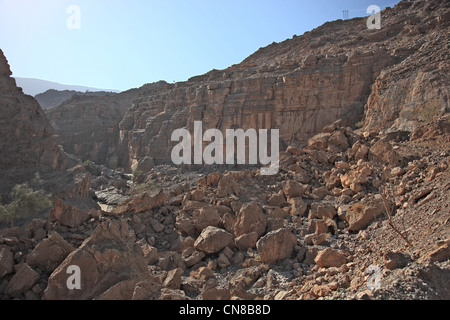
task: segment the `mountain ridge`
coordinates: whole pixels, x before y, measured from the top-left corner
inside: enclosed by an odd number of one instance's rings
[[[52,89],[61,91],[66,90],[71,90],[83,92],[88,91],[92,91],[96,92],[98,91],[113,92],[117,93],[121,91],[113,89],[102,89],[85,86],[77,85],[69,85],[51,81],[33,78],[14,77],[18,86],[21,87],[24,93],[32,96],[36,96],[38,94],[46,92],[48,90]]]

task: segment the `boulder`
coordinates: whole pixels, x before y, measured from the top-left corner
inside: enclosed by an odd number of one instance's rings
[[[45,272],[49,273],[53,272],[56,268],[75,248],[64,240],[58,233],[54,232],[49,237],[38,243],[31,253],[28,255],[27,260],[28,265],[39,268]]]
[[[287,199],[298,197],[302,197],[304,192],[305,192],[305,187],[301,184],[293,180],[289,180],[284,184],[283,189]]]
[[[383,256],[384,260],[384,265],[387,269],[392,270],[399,268],[403,268],[407,266],[407,265],[411,260],[410,256],[401,252],[395,251],[389,251]]]
[[[15,266],[15,273],[9,282],[6,291],[7,294],[15,298],[19,297],[34,286],[38,282],[40,275],[27,264],[23,263]]]
[[[165,200],[164,192],[161,190],[156,190],[158,191],[146,192],[129,198],[123,202],[117,207],[112,211],[112,214],[119,215],[132,212],[137,214],[142,212],[149,211],[155,208],[162,206]]]
[[[211,207],[207,207],[199,209],[194,211],[194,225],[195,229],[199,231],[200,233],[204,229],[209,226],[218,227],[220,222],[221,218],[218,211],[215,207],[209,206]]]
[[[365,228],[374,220],[383,215],[384,211],[384,207],[381,201],[368,201],[366,202],[357,204],[352,206],[346,213],[345,217],[349,225],[348,230],[353,231],[358,231]]]
[[[50,276],[48,280],[48,285],[44,292],[43,299],[48,300],[90,300],[96,298],[115,285],[122,281],[136,279],[148,278],[147,262],[139,245],[135,243],[135,238],[134,233],[130,230],[126,221],[116,221],[107,220],[98,226],[87,240],[85,240],[81,246],[70,254],[66,258],[55,270]],[[81,290],[69,290],[66,283],[69,276],[67,273],[69,266],[78,266],[80,270]]]
[[[54,205],[49,215],[49,221],[53,222],[57,221],[63,225],[74,228],[79,226],[90,218],[89,214],[70,204],[56,197],[55,197],[54,201]]]
[[[349,145],[347,137],[340,131],[334,131],[331,135],[328,140],[328,151],[335,152],[341,152],[346,151],[349,147]]]
[[[256,232],[259,238],[265,233],[267,225],[267,219],[262,209],[257,202],[250,202],[242,206],[238,215],[235,222],[234,227],[235,236],[238,237],[242,235],[247,233]]]
[[[297,197],[289,199],[289,203],[291,204],[291,215],[303,216],[307,209],[307,203],[300,197]]]
[[[336,210],[333,206],[328,204],[318,203],[317,202],[311,204],[311,209],[308,216],[309,219],[317,219],[328,220],[333,219],[337,214]]]
[[[315,261],[318,267],[323,268],[337,267],[337,268],[341,266],[347,262],[345,256],[337,251],[330,248],[326,249],[318,252],[318,253],[314,261]]]
[[[262,263],[274,263],[278,261],[283,259],[290,258],[297,243],[297,237],[289,230],[285,228],[282,228],[275,231],[270,232],[260,239],[256,244],[258,253]]]
[[[0,279],[6,275],[12,273],[14,270],[14,262],[13,255],[9,248],[4,247],[0,247]]]
[[[239,195],[240,190],[239,186],[233,177],[234,176],[230,173],[226,173],[228,174],[223,175],[219,182],[218,181],[217,192],[217,196],[222,198],[231,195]]]
[[[373,159],[383,163],[388,164],[393,166],[397,166],[402,163],[402,157],[394,150],[392,145],[388,141],[380,140],[373,145],[370,149],[370,154]]]
[[[235,244],[238,249],[242,251],[246,251],[247,249],[255,247],[256,244],[259,238],[257,233],[255,232],[250,232],[252,233],[247,233],[240,236],[236,237],[235,242]]]
[[[233,235],[222,229],[215,227],[210,226],[210,227],[205,228],[195,242],[194,247],[198,250],[202,251],[208,254],[216,253],[220,251],[224,248],[228,246],[233,240]]]
[[[167,287],[167,288],[176,290],[180,289],[182,279],[183,269],[179,268],[169,271],[163,283],[163,286]]]

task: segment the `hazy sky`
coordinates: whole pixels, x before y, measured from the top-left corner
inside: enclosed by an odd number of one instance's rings
[[[0,0],[0,46],[9,61],[14,76],[36,78],[67,84],[112,89],[124,90],[160,80],[173,81],[183,81],[193,76],[202,74],[212,69],[222,69],[240,62],[261,47],[288,39],[317,27],[327,21],[342,19],[344,9],[350,10],[350,17],[367,16],[366,9],[371,5],[378,5],[381,9],[396,4],[399,0],[327,0],[156,0]]]

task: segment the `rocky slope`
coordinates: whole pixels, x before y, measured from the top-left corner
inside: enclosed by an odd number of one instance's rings
[[[49,157],[38,156],[53,149],[39,143],[42,139],[53,146],[49,131],[33,131],[23,138],[27,143],[16,152],[38,160],[33,169],[49,167],[42,185],[48,190],[59,189],[48,217],[34,219],[19,227],[0,229],[0,299],[132,299],[139,300],[174,299],[178,300],[245,299],[450,299],[450,198],[450,130],[448,108],[447,56],[448,2],[436,1],[402,3],[383,12],[383,27],[380,31],[366,30],[364,19],[331,22],[304,35],[262,49],[239,64],[222,71],[215,71],[179,84],[155,83],[123,96],[123,103],[103,97],[76,97],[49,113],[65,149],[91,160],[70,169],[70,159],[60,151]],[[204,127],[279,128],[285,146],[280,154],[280,171],[274,176],[262,176],[258,168],[243,166],[237,171],[211,166],[192,168],[163,163],[170,154],[170,135],[173,129],[184,127],[192,129],[193,120],[203,120]],[[42,124],[48,123],[34,100],[20,93],[11,80],[5,59],[0,65],[0,81],[5,111],[20,110],[28,103],[34,112],[25,111],[5,134],[10,138],[34,113]],[[80,270],[80,288],[71,290],[67,285],[73,265]],[[12,169],[15,153],[2,154],[2,161]],[[94,209],[86,199],[87,195],[100,202],[103,210]],[[356,130],[351,126],[364,114],[363,128]],[[1,140],[6,151],[14,147],[15,140]],[[138,165],[145,170],[133,175],[124,172]],[[128,110],[126,104],[131,98],[135,101]],[[30,136],[36,138],[37,143],[29,143]],[[68,134],[71,129],[78,134],[74,137]]]
[[[65,168],[66,164],[66,159],[58,146],[53,139],[54,132],[44,113],[37,102],[30,96],[24,95],[20,88],[17,88],[15,81],[11,76],[11,72],[6,59],[1,50],[0,52],[0,132],[1,136],[0,145],[0,166],[5,175],[14,168],[19,168],[18,173],[26,176],[21,179],[26,179],[28,172],[27,168],[46,167],[52,170],[61,170]],[[6,179],[2,180],[2,192],[7,191],[12,186],[8,183],[9,179],[4,176]],[[21,180],[20,176],[12,181]]]
[[[44,192],[50,197],[55,197],[71,208],[98,208],[95,202],[88,197],[91,175],[76,160],[62,151],[55,141],[53,128],[38,103],[33,97],[23,94],[22,90],[16,86],[15,80],[11,76],[11,72],[7,60],[0,50],[0,165],[2,176],[0,184],[0,205],[7,205],[11,200],[10,191],[16,186],[25,183],[34,190],[40,190]],[[3,228],[3,216],[0,224]]]
[[[184,299],[284,299],[449,299],[450,250],[449,199],[450,132],[435,130],[427,136],[398,139],[391,137],[365,137],[338,122],[326,127],[323,132],[310,139],[306,148],[289,147],[281,155],[281,173],[274,176],[261,176],[258,169],[218,172],[188,172],[179,167],[157,166],[138,184],[131,183],[123,174],[93,165],[89,168],[95,175],[93,187],[97,190],[112,188],[127,195],[126,200],[107,211],[71,212],[70,218],[54,209],[48,220],[36,219],[22,228],[4,229],[0,232],[0,298],[5,299]],[[67,286],[69,265],[80,267],[81,290],[70,290]]]

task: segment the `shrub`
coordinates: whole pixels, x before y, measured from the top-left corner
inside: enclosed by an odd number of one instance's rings
[[[149,181],[144,183],[143,183],[136,186],[135,189],[135,193],[138,194],[142,194],[146,192],[151,192],[159,189],[153,181]]]
[[[137,169],[133,171],[132,176],[132,181],[135,182],[136,182],[139,177],[140,176],[144,173],[139,169]]]
[[[17,218],[33,217],[46,210],[52,207],[51,199],[41,191],[35,191],[26,184],[19,184],[14,187],[10,195],[12,200],[9,204],[0,206],[0,221],[4,222],[9,221],[13,227],[14,225],[14,219]]]

